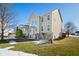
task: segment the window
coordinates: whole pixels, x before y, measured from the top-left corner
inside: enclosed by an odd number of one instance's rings
[[[42,32],[43,30],[43,25],[41,28]]]
[[[49,32],[50,29],[49,24],[47,29]]]
[[[42,18],[42,23],[43,21],[43,16]]]
[[[47,20],[50,20],[50,15],[48,15]]]

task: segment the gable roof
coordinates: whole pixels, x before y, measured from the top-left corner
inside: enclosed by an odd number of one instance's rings
[[[37,15],[34,11],[29,18],[29,19],[35,16],[43,17],[45,15],[49,13],[51,13],[57,11],[58,11],[60,17],[62,22],[63,22],[60,11],[59,9],[54,9],[56,10],[50,11],[49,12],[44,14],[44,15],[41,16]]]

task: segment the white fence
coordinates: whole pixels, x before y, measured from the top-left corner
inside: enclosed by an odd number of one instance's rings
[[[17,39],[14,37],[4,37],[5,41],[7,39]],[[1,40],[1,36],[0,38]]]

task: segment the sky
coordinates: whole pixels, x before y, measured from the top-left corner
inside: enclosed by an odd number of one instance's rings
[[[61,4],[63,3],[24,3],[26,4],[22,3],[17,3],[13,5],[12,9],[15,13],[17,16],[16,21],[17,19],[17,24],[20,25],[18,24],[23,24],[27,23],[30,16],[33,12],[37,14],[38,15],[44,15],[44,14],[49,12],[50,11],[54,11],[55,9],[59,9],[60,11],[63,22],[62,24],[64,28],[64,24],[67,22],[73,22],[77,27],[79,30],[79,4],[75,3],[77,4],[73,4],[69,3],[71,4],[65,3]]]

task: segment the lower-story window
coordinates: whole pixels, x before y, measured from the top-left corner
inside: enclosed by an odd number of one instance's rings
[[[49,32],[50,28],[50,27],[49,24],[47,29]]]
[[[43,30],[43,25],[41,28],[42,32]]]
[[[51,29],[48,28],[47,30],[49,31]]]

